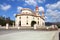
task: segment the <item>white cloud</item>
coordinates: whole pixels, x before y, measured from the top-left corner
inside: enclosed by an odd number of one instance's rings
[[[17,8],[17,12],[21,12],[20,11],[23,7],[18,6]]]
[[[46,6],[47,10],[46,12],[46,16],[49,16],[55,20],[52,21],[58,21],[56,19],[60,20],[59,17],[60,19],[60,10],[59,12],[60,8],[60,1],[56,2],[58,3],[51,4],[47,4]]]
[[[60,1],[56,2],[58,3],[51,4],[47,4],[46,7],[53,10],[58,9],[60,9]]]
[[[44,17],[47,18],[47,16]]]
[[[25,0],[26,3],[30,5],[36,6],[37,4],[35,0]]]
[[[44,8],[43,7],[39,7],[39,11],[44,11]]]
[[[40,3],[46,2],[45,1],[45,0],[36,0]]]
[[[27,5],[31,5],[35,6],[39,3],[42,3],[46,1],[44,0],[25,0],[25,3],[29,4]]]
[[[14,13],[13,15],[15,18],[16,14],[16,13]]]
[[[57,10],[53,10],[55,11],[51,10],[47,9],[49,10],[45,13],[48,15],[54,17],[52,18],[57,18],[59,16],[60,12]]]
[[[27,6],[27,4],[22,5],[25,6]]]
[[[9,9],[10,7],[11,9],[11,5],[0,5],[0,9],[4,10],[5,11]]]

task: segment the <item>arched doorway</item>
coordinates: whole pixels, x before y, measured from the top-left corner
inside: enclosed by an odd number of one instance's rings
[[[19,26],[21,26],[21,21],[19,21]]]
[[[31,27],[34,27],[34,24],[36,24],[36,21],[31,21]]]

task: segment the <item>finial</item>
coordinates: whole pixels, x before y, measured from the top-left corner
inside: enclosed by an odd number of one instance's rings
[[[36,10],[38,10],[38,4],[36,7]]]

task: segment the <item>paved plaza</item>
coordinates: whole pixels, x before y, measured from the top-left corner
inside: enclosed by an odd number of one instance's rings
[[[57,31],[44,31],[32,30],[16,30],[18,29],[11,30],[7,29],[9,30],[4,29],[3,31],[1,28],[0,33],[0,40],[55,40],[53,36],[53,38],[50,36],[52,36],[56,35]],[[57,38],[57,40],[58,40],[58,39]]]

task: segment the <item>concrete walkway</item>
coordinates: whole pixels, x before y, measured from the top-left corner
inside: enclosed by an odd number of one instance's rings
[[[56,31],[39,31],[27,30],[29,31],[25,30],[0,30],[0,35],[1,33],[0,38],[0,40],[58,40],[58,32]]]

